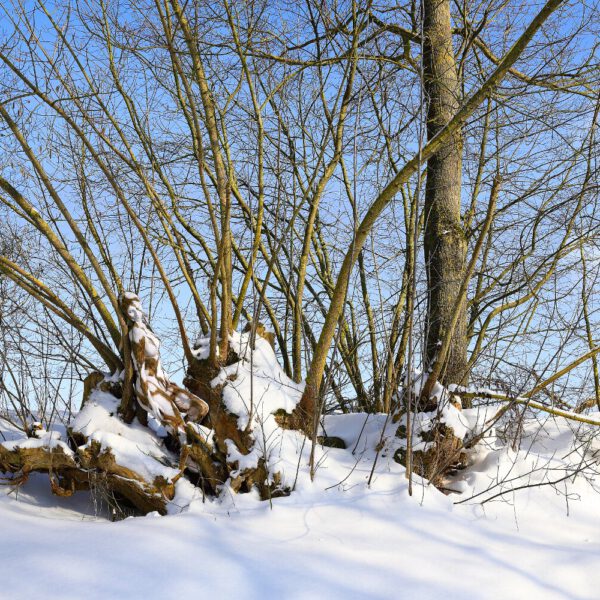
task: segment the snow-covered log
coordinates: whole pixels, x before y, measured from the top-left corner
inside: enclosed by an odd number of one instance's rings
[[[0,444],[0,471],[7,473],[16,473],[25,479],[30,472],[64,472],[78,468],[73,451],[60,439],[60,435],[56,432],[47,432],[38,428],[33,437],[7,441]]]
[[[97,385],[69,428],[70,439],[76,450],[78,461],[81,468],[104,474],[108,478],[106,484],[144,513],[153,510],[165,513],[167,502],[174,497],[175,485],[182,473],[179,463],[179,457],[165,447],[164,439],[151,429],[136,421],[127,425],[118,417],[119,398],[108,391],[115,382],[107,377]]]
[[[104,379],[91,392],[84,406],[69,428],[69,444],[62,440],[59,432],[33,428],[31,437],[21,437],[0,443],[0,471],[13,474],[12,483],[19,484],[26,480],[31,472],[48,472],[53,493],[64,496],[72,495],[77,490],[94,488],[101,484],[118,503],[128,504],[143,515],[154,510],[165,515],[168,503],[175,496],[175,486],[182,473],[176,458],[166,450],[162,440],[151,430],[138,424],[126,425],[116,416],[120,399],[101,389],[109,387],[115,383]]]

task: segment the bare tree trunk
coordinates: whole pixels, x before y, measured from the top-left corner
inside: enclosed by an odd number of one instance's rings
[[[428,165],[425,198],[425,219],[424,244],[428,283],[427,333],[426,340],[426,362],[429,367],[434,361],[442,340],[447,335],[462,281],[464,277],[467,244],[461,221],[461,179],[463,136],[460,127],[429,160]],[[427,120],[427,132],[429,141],[457,114],[460,104],[460,89],[453,47],[449,0],[424,0],[424,87],[428,99]],[[463,383],[467,377],[466,301],[462,298],[458,321],[451,335],[452,339],[441,379],[443,383]]]

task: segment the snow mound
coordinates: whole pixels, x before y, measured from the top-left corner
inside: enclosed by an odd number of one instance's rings
[[[210,384],[214,387],[224,384],[223,399],[229,412],[238,416],[238,426],[242,431],[252,422],[263,424],[268,420],[269,416],[281,410],[291,413],[299,402],[304,388],[304,383],[296,383],[288,377],[278,363],[275,353],[268,341],[256,335],[254,350],[250,350],[250,333],[235,333],[230,336],[231,347],[239,357],[239,361],[232,365],[223,368],[219,374]]]

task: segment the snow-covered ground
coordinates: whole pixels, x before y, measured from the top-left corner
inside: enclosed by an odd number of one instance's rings
[[[175,598],[198,597],[227,598],[451,598],[466,599],[545,598],[593,599],[600,597],[600,496],[595,489],[595,442],[585,434],[591,429],[578,429],[576,437],[564,419],[526,422],[520,451],[513,451],[508,443],[492,438],[473,455],[473,466],[452,483],[463,490],[462,494],[446,496],[417,480],[410,498],[403,468],[393,461],[389,446],[381,452],[370,488],[366,486],[385,419],[380,416],[351,415],[330,417],[326,425],[328,435],[342,435],[349,449],[322,448],[314,482],[310,481],[303,457],[296,491],[289,497],[261,503],[254,495],[225,495],[223,500],[203,503],[199,497],[178,514],[132,518],[112,523],[84,492],[70,498],[51,497],[46,476],[35,475],[17,491],[0,495],[0,597],[9,599],[50,598]],[[538,485],[512,492],[484,504],[458,502],[485,490],[499,475],[512,481],[478,496],[479,501],[512,487],[534,484]],[[539,484],[565,476],[565,468],[586,464],[585,472],[553,486]]]

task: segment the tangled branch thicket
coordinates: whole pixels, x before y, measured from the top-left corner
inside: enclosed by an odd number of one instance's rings
[[[452,410],[507,401],[494,418],[506,420],[518,401],[525,410],[557,410],[567,416],[600,407],[597,353],[599,251],[598,222],[599,7],[596,2],[460,2],[331,2],[143,0],[51,3],[11,1],[3,3],[0,36],[0,414],[30,436],[29,446],[1,447],[0,467],[25,476],[31,470],[61,471],[54,483],[59,494],[102,482],[141,510],[164,509],[181,477],[214,495],[227,480],[237,492],[257,488],[264,499],[291,491],[293,484],[268,456],[281,427],[309,437],[307,444],[332,443],[319,429],[319,418],[327,412],[385,412],[400,425],[401,461],[443,487],[445,474],[462,465],[468,439],[450,428]],[[105,436],[121,427],[146,429],[142,443],[159,448],[152,467],[138,455],[136,472]],[[82,434],[81,414],[92,404],[108,419]],[[422,433],[432,439],[435,457],[425,464],[412,443]],[[166,371],[185,375],[184,389],[170,382],[157,362],[159,338]],[[46,432],[61,421],[69,427],[70,448]],[[147,317],[128,315],[128,297],[143,301]],[[413,430],[422,413],[438,415],[421,433]],[[278,374],[275,384],[254,385],[266,372]],[[79,410],[80,384],[90,373],[83,407]]]

